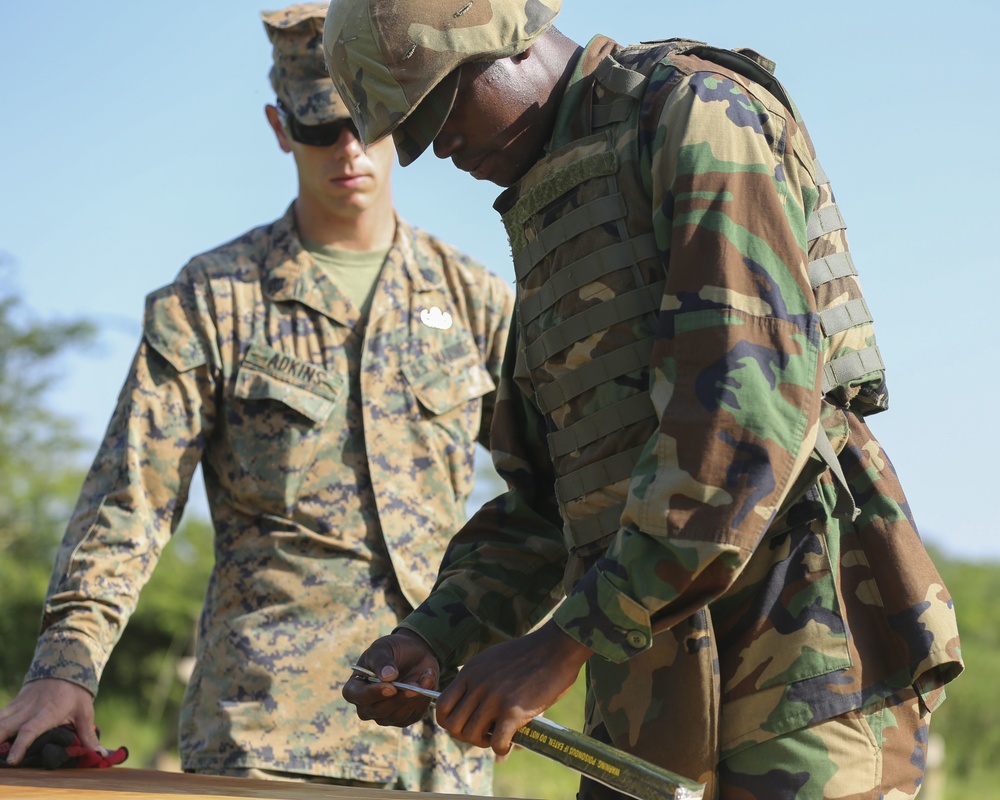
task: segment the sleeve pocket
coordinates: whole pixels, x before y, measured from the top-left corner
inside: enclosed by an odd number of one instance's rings
[[[206,350],[198,333],[192,323],[192,310],[177,285],[171,284],[149,294],[146,298],[144,314],[143,333],[147,343],[179,372],[184,372],[205,364],[207,360]]]

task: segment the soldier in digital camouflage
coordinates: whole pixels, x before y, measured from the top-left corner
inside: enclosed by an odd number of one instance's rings
[[[324,33],[328,64],[366,144],[393,136],[404,165],[429,147],[461,169],[506,188],[496,201],[511,241],[518,298],[493,426],[494,461],[510,490],[483,507],[453,539],[430,597],[391,635],[377,640],[359,662],[384,678],[445,686],[436,717],[455,737],[506,753],[516,728],[561,697],[586,664],[588,733],[708,786],[706,796],[729,800],[913,798],[922,781],[929,718],[962,665],[952,600],[922,544],[892,465],[864,419],[887,408],[884,368],[836,202],[798,113],[763,56],[676,39],[625,47],[599,35],[582,48],[552,27],[560,0],[333,0]],[[363,718],[404,725],[420,716],[426,700],[355,679],[344,690]],[[584,778],[580,798],[609,798],[615,793]]]
[[[148,295],[142,341],[57,557],[33,663],[20,696],[0,712],[0,741],[20,731],[9,760],[18,761],[35,735],[68,719],[89,731],[101,672],[184,508],[193,471],[201,463],[215,530],[215,562],[199,627],[196,666],[182,707],[179,746],[185,771],[456,793],[491,794],[493,753],[454,740],[428,717],[407,731],[361,722],[340,694],[352,663],[377,629],[389,630],[427,596],[450,535],[461,525],[474,480],[474,447],[487,440],[513,301],[512,289],[480,264],[399,218],[393,210],[389,176],[395,152],[391,140],[364,149],[326,69],[320,40],[327,4],[311,3],[261,15],[275,55],[271,79],[278,100],[265,111],[281,150],[292,154],[298,171],[298,195],[284,216],[190,261],[171,284]]]

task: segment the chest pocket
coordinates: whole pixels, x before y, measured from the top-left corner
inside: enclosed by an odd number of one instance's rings
[[[482,411],[481,398],[496,388],[492,377],[482,363],[479,352],[456,347],[450,359],[442,360],[434,355],[426,354],[401,365],[400,369],[406,383],[417,402],[420,414],[429,422],[442,428],[456,441],[473,442],[478,437]]]
[[[228,436],[233,450],[235,474],[231,476],[235,493],[251,511],[288,516],[293,514],[303,479],[311,465],[325,425],[345,389],[344,378],[261,344],[254,344],[248,351],[237,373],[233,392],[235,400],[228,405],[226,416]]]

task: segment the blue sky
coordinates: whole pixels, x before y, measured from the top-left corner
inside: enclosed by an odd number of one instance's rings
[[[1000,292],[994,236],[1000,179],[995,147],[1000,123],[995,99],[997,4],[988,1],[939,3],[892,0],[771,6],[745,2],[669,3],[662,0],[567,0],[557,26],[580,43],[601,32],[623,43],[682,36],[726,47],[751,46],[778,62],[778,74],[804,115],[849,227],[852,246],[888,368],[892,409],[871,422],[901,475],[924,537],[954,556],[1000,558],[999,527],[991,503],[1000,438],[988,410],[1000,391],[994,316]],[[102,434],[138,339],[144,294],[168,282],[189,257],[280,215],[296,193],[293,164],[276,146],[261,109],[272,99],[267,77],[271,50],[253,4],[231,0],[178,0],[168,3],[52,0],[4,5],[0,30],[0,65],[5,83],[0,159],[0,250],[15,266],[15,285],[39,319],[91,317],[102,326],[99,351],[67,358],[50,403],[75,418],[92,442]],[[500,274],[512,279],[506,240],[491,204],[496,191],[428,155],[394,174],[396,204],[403,216],[472,254]]]

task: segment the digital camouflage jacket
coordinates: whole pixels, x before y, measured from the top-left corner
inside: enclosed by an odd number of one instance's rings
[[[400,220],[376,288],[367,325],[299,243],[291,207],[284,217],[190,261],[172,284],[148,296],[142,342],[59,552],[44,610],[43,629],[28,679],[63,677],[96,693],[103,667],[184,508],[193,471],[202,464],[215,533],[215,562],[198,631],[197,661],[182,710],[180,748],[185,769],[251,767],[377,782],[399,781],[412,790],[459,791],[490,786],[490,771],[479,751],[470,757],[444,733],[418,725],[405,732],[360,721],[339,693],[352,663],[378,630],[387,631],[428,593],[449,536],[461,525],[474,479],[474,446],[486,444],[513,296],[501,279],[445,244]]]
[[[567,593],[553,618],[564,631],[596,652],[590,663],[590,728],[624,748],[682,774],[708,782],[718,760],[745,747],[916,686],[931,709],[961,667],[952,601],[921,543],[893,468],[861,416],[885,404],[879,378],[823,389],[831,358],[875,350],[867,320],[831,339],[838,296],[857,292],[854,275],[815,276],[825,266],[843,264],[846,242],[842,226],[832,224],[833,195],[817,168],[801,121],[762,84],[689,52],[679,41],[624,49],[600,36],[582,54],[561,105],[547,155],[496,201],[510,235],[518,283],[517,325],[504,364],[493,434],[494,459],[511,490],[485,506],[452,541],[433,593],[403,624],[422,635],[450,668],[492,643],[530,630]],[[819,434],[829,443],[850,492],[825,468],[803,497],[797,479],[812,462]]]

